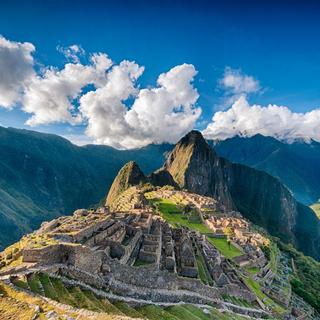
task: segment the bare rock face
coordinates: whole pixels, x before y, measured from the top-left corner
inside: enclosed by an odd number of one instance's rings
[[[211,196],[223,203],[227,210],[235,209],[227,182],[227,176],[221,163],[221,160],[198,131],[192,131],[179,141],[169,156],[163,168],[168,171],[179,186],[195,193]]]
[[[176,187],[174,188],[179,188],[178,184],[175,181],[169,172],[165,170],[161,169],[159,169],[151,174],[148,178],[148,182],[155,186],[159,186],[161,187],[166,185],[170,185]]]
[[[111,205],[112,203],[120,194],[121,193],[127,189],[132,186],[137,185],[141,182],[144,182],[145,178],[144,174],[143,173],[140,169],[138,165],[133,161],[130,161],[122,167],[112,184],[106,199],[106,205]]]

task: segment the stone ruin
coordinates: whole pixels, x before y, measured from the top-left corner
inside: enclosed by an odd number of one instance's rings
[[[164,279],[170,275],[179,282],[180,277],[201,283],[198,278],[198,269],[196,254],[201,254],[204,259],[206,266],[213,281],[213,286],[222,292],[237,296],[244,296],[251,302],[254,298],[246,286],[239,278],[229,262],[207,241],[205,236],[184,228],[173,229],[163,220],[159,216],[153,215],[149,208],[133,209],[130,213],[124,212],[109,212],[105,207],[94,211],[78,210],[70,217],[61,217],[49,223],[44,223],[36,234],[45,233],[47,237],[54,239],[55,243],[44,247],[25,248],[22,253],[24,263],[30,263],[41,265],[61,264],[68,268],[72,268],[103,277],[109,281],[113,278],[112,268],[119,268],[124,265],[132,269],[131,276],[150,272],[154,273],[159,272]]]

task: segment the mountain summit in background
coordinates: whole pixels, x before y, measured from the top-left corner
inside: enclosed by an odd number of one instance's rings
[[[274,176],[279,178],[292,192],[297,200],[307,205],[315,203],[320,197],[320,165],[320,143],[313,141],[309,143],[302,141],[296,141],[292,143],[285,143],[271,137],[266,137],[262,135],[256,135],[250,138],[240,137],[239,136],[221,141],[209,141],[219,155],[233,162],[239,163],[265,171]]]

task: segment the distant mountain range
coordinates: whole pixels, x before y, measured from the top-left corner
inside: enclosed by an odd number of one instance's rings
[[[274,176],[279,178],[290,190],[297,200],[307,205],[315,203],[320,197],[320,143],[313,141],[309,144],[302,141],[297,141],[290,144],[279,141],[271,137],[267,137],[260,135],[256,135],[250,138],[236,137],[222,141],[210,141],[211,144],[219,155],[233,162],[244,164],[257,169],[265,171]]]

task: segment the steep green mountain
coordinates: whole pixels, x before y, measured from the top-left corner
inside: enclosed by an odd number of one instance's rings
[[[265,228],[273,235],[278,237],[284,241],[293,243],[297,248],[305,253],[318,259],[320,258],[320,221],[311,209],[297,202],[289,191],[279,180],[264,172],[239,164],[232,163],[225,159],[218,156],[202,136],[200,132],[192,131],[179,141],[165,163],[163,169],[169,172],[180,187],[185,188],[192,192],[204,195],[212,196],[222,201],[228,210],[237,209],[246,217],[255,223]]]
[[[293,193],[297,200],[307,205],[314,203],[320,198],[320,169],[319,165],[320,159],[320,143],[313,141],[309,143],[298,141],[290,144],[279,141],[271,137],[266,137],[261,135],[257,135],[250,138],[236,137],[222,141],[210,141],[217,153],[221,156],[233,162],[244,164],[257,169],[265,171],[274,176],[279,178]]]
[[[139,167],[134,161],[130,161],[122,167],[113,182],[108,193],[106,201],[106,205],[111,205],[112,203],[120,194],[131,186],[136,185],[143,181],[145,178],[144,174],[142,172]]]
[[[55,135],[45,134],[32,131],[0,127],[0,223],[1,227],[0,240],[0,248],[5,246],[15,241],[24,234],[38,227],[42,221],[51,219],[56,216],[73,212],[76,208],[88,207],[97,203],[104,197],[106,191],[110,186],[119,169],[129,160],[135,160],[140,163],[142,170],[147,173],[153,171],[163,163],[165,153],[173,147],[169,145],[151,145],[141,149],[126,151],[117,150],[110,147],[91,145],[80,147],[74,145],[67,140]]]

